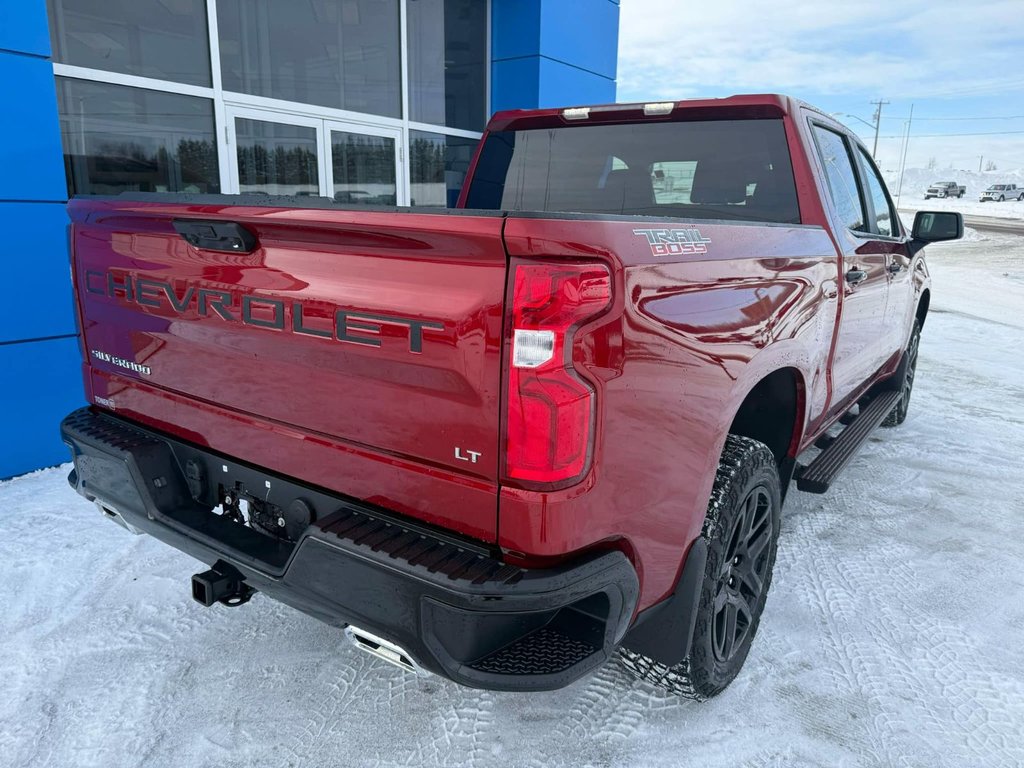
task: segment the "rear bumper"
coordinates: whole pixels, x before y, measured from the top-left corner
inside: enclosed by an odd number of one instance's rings
[[[624,635],[633,616],[639,590],[636,572],[622,552],[595,553],[553,569],[524,569],[501,562],[496,552],[350,499],[345,499],[213,453],[98,411],[82,409],[69,415],[61,425],[62,438],[70,446],[76,465],[68,481],[82,495],[115,513],[128,527],[148,533],[218,569],[236,572],[250,587],[336,626],[357,625],[406,649],[422,667],[467,686],[497,690],[548,690],[565,686],[605,662]],[[222,487],[266,490],[266,498],[283,506],[300,497],[318,515],[294,543],[264,535],[210,512]]]

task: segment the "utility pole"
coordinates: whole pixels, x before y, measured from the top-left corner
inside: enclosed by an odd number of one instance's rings
[[[879,136],[880,121],[882,109],[883,106],[891,103],[885,100],[879,99],[880,100],[868,102],[877,106],[874,115],[874,122],[875,132],[873,149],[872,154],[873,159],[877,160],[877,147]]]
[[[900,173],[897,194],[896,204],[898,208],[901,195],[907,154],[909,147],[910,135],[914,108],[914,104],[911,104],[909,119],[905,122],[905,137],[901,154]]]
[[[981,156],[979,156],[979,173],[982,171],[982,167],[983,155]]]

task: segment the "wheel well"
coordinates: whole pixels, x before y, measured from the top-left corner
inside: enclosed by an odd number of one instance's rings
[[[738,410],[728,432],[752,438],[764,443],[772,450],[780,469],[785,466],[798,421],[798,407],[801,400],[801,377],[795,369],[785,368],[776,371],[762,379],[749,393]]]
[[[928,311],[930,302],[930,291],[926,289],[922,295],[917,309],[916,316],[919,326],[923,328]]]

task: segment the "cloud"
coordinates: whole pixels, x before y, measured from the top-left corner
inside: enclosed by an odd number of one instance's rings
[[[710,93],[779,91],[797,94],[897,94],[902,98],[953,98],[1024,91],[1024,72],[1019,63],[1024,47],[1024,27],[1019,0],[996,0],[982,4],[957,0],[908,0],[898,3],[871,0],[859,2],[780,0],[769,2],[738,2],[727,0],[699,4],[686,0],[621,0],[618,96],[627,101],[688,97]]]

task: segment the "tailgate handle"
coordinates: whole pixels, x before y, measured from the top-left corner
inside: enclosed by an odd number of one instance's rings
[[[249,230],[237,223],[220,221],[175,219],[172,223],[177,232],[194,247],[202,249],[241,253],[250,253],[256,248],[256,236]]]

